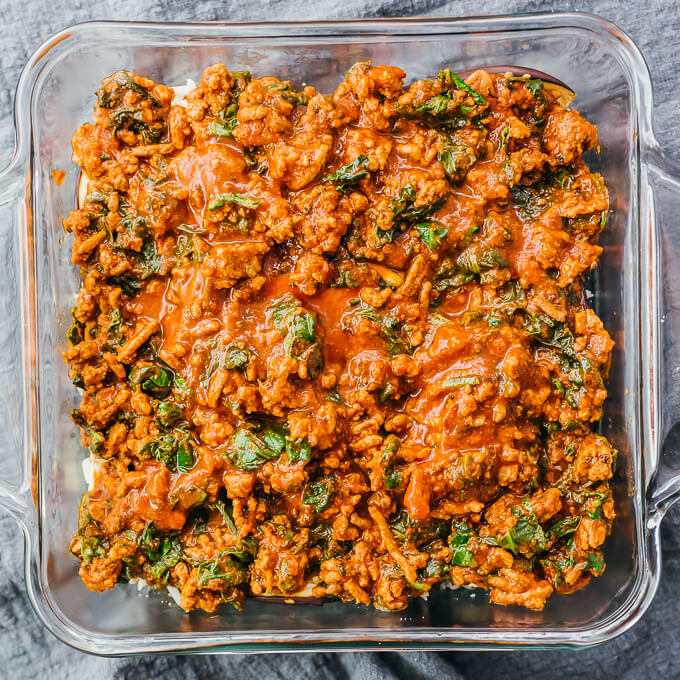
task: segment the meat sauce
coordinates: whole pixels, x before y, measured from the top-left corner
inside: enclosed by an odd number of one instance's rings
[[[85,174],[88,194],[63,224],[75,238],[72,257],[83,274],[64,357],[83,400],[73,416],[95,467],[94,483],[81,502],[78,530],[71,544],[85,586],[98,592],[138,578],[155,588],[176,587],[182,608],[213,611],[224,601],[240,608],[248,595],[333,597],[395,611],[441,582],[487,589],[491,602],[541,609],[550,594],[576,591],[605,569],[601,549],[615,516],[609,484],[617,452],[593,430],[601,414],[613,341],[583,296],[581,277],[595,266],[602,249],[595,243],[609,210],[604,179],[588,170],[582,153],[597,147],[597,130],[574,110],[566,109],[550,84],[521,75],[475,72],[464,81],[449,70],[404,88],[401,68],[356,63],[331,97],[215,64],[180,104],[173,103],[173,89],[124,71],[103,79],[92,122],[75,131],[72,156]]]

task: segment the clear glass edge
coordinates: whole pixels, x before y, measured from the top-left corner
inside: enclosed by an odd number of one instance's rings
[[[582,647],[602,643],[624,632],[640,618],[653,598],[660,576],[659,524],[663,514],[646,505],[645,497],[658,459],[657,435],[660,402],[656,377],[659,360],[658,270],[656,266],[657,228],[653,220],[653,209],[644,170],[660,150],[652,129],[652,85],[644,59],[633,41],[615,25],[595,15],[582,13],[532,13],[490,17],[377,19],[313,22],[213,22],[175,23],[89,22],[69,27],[51,37],[33,54],[23,71],[17,89],[15,108],[16,144],[11,162],[0,174],[0,184],[13,173],[27,174],[30,155],[30,111],[32,92],[42,68],[62,41],[83,40],[90,33],[111,26],[138,40],[144,32],[176,31],[175,40],[201,33],[203,37],[275,37],[282,34],[304,37],[363,34],[398,35],[438,32],[494,32],[518,30],[547,30],[566,27],[594,32],[618,43],[631,77],[637,108],[638,167],[636,200],[644,246],[649,258],[640,257],[639,297],[653,303],[640,306],[650,312],[641,315],[642,363],[640,372],[642,438],[646,451],[641,469],[643,478],[638,486],[639,516],[645,521],[636,523],[641,562],[640,576],[628,598],[613,614],[591,626],[555,629],[506,628],[432,629],[427,631],[381,630],[324,631],[318,634],[307,631],[231,634],[226,644],[223,635],[190,635],[116,636],[94,635],[61,619],[43,591],[39,571],[39,519],[33,505],[18,518],[25,537],[26,587],[34,609],[47,628],[59,639],[80,651],[109,656],[172,651],[190,653],[389,649],[508,649],[530,647]],[[35,366],[28,366],[25,404],[31,404]],[[23,500],[30,500],[29,474],[20,495]],[[30,446],[26,446],[26,470],[31,470]],[[27,436],[30,430],[36,435],[37,423],[27,423]],[[28,324],[25,335],[35,334],[35,324]]]

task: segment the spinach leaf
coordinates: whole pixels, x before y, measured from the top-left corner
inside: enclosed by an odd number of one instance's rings
[[[208,509],[217,511],[222,517],[228,529],[233,536],[238,536],[239,534],[233,519],[233,507],[230,501],[227,503],[218,499],[213,503],[207,505]]]
[[[339,168],[322,179],[323,182],[330,182],[334,183],[338,192],[343,195],[348,191],[351,186],[368,175],[368,171],[369,159],[361,153],[355,160]]]
[[[224,121],[215,120],[212,124],[209,130],[210,133],[217,136],[232,137],[234,128],[237,126],[238,122],[235,115]]]
[[[429,558],[424,568],[421,569],[418,573],[419,578],[425,579],[438,578],[448,571],[447,566],[441,561]]]
[[[395,468],[395,463],[394,459],[401,445],[400,439],[395,435],[390,435],[385,439],[383,449],[381,453],[381,462],[383,466],[383,478],[385,486],[388,490],[393,490],[398,488],[402,485],[403,479],[400,471]]]
[[[228,370],[243,369],[247,367],[251,356],[251,353],[249,349],[239,347],[233,344],[229,344],[226,349],[226,354],[224,362],[224,368]]]
[[[143,143],[148,145],[160,143],[166,129],[165,123],[158,123],[154,125],[147,123],[144,119],[144,114],[141,110],[137,110],[127,107],[118,107],[110,116],[109,123],[114,136],[118,137],[121,130],[127,130],[141,137]]]
[[[159,532],[154,523],[150,520],[146,525],[142,533],[137,536],[137,545],[146,553],[148,559],[153,562],[157,561],[160,544]]]
[[[438,227],[431,223],[415,224],[415,229],[420,236],[423,242],[427,245],[430,250],[437,250],[448,233],[448,227],[444,225]]]
[[[205,382],[209,382],[212,377],[217,370],[241,370],[246,368],[253,353],[248,348],[242,347],[234,343],[230,343],[224,347],[218,339],[213,346],[203,371],[202,377]]]
[[[286,432],[283,427],[269,426],[260,436],[265,445],[272,451],[279,455],[283,452],[286,446]]]
[[[376,225],[376,238],[379,245],[383,245],[392,241],[396,238],[399,232],[404,230],[416,222],[424,220],[439,210],[445,203],[447,197],[441,197],[429,204],[415,207],[416,191],[412,184],[407,184],[400,188],[398,195],[390,200],[389,206],[392,213],[392,220],[387,230]]]
[[[161,401],[155,405],[157,423],[158,422],[163,428],[170,428],[177,423],[183,413],[181,409],[176,403],[165,401]]]
[[[493,248],[488,248],[481,250],[468,247],[457,257],[456,264],[461,271],[477,274],[496,268],[503,268],[509,266],[509,262],[497,251]]]
[[[549,197],[549,193],[541,186],[537,185],[533,187],[518,185],[514,185],[510,190],[514,202],[518,207],[522,216],[526,219],[533,220],[542,214],[550,206]]]
[[[457,521],[452,524],[452,532],[449,537],[448,541],[452,554],[451,563],[457,566],[464,567],[473,567],[477,565],[473,553],[467,549],[470,540],[474,534],[471,528],[465,522]]]
[[[67,339],[71,345],[76,345],[84,341],[85,325],[77,320],[75,313],[76,309],[75,307],[71,309],[72,324],[67,333]]]
[[[237,193],[225,193],[218,196],[209,204],[208,208],[210,211],[215,210],[227,204],[234,204],[251,209],[256,209],[262,203],[262,199]]]
[[[524,324],[524,330],[530,335],[539,343],[547,347],[555,349],[570,360],[576,360],[576,352],[574,346],[574,337],[570,329],[564,323],[558,322],[546,315],[541,313],[535,315],[526,313]]]
[[[142,283],[130,276],[111,276],[106,279],[108,284],[121,288],[124,294],[133,299],[138,294],[142,287]]]
[[[546,536],[528,499],[524,498],[521,505],[512,508],[512,512],[517,519],[516,524],[499,540],[499,545],[517,555],[523,552],[540,552],[546,548]]]
[[[90,536],[88,537],[81,537],[81,556],[83,561],[87,564],[91,563],[94,558],[99,558],[105,556],[105,551],[101,543],[101,538]]]
[[[438,158],[442,165],[447,176],[451,182],[459,183],[464,180],[468,172],[477,160],[477,158],[472,148],[466,145],[449,141],[443,145],[442,150],[438,153]]]
[[[383,404],[394,397],[397,393],[397,388],[392,382],[388,382],[377,392],[378,403]]]
[[[457,89],[466,91],[472,98],[477,106],[485,105],[487,102],[485,98],[470,86],[454,72],[448,69],[445,69],[439,72],[439,78],[445,82],[445,83],[454,85]]]
[[[176,457],[176,470],[181,473],[185,473],[192,469],[195,464],[195,460],[193,452],[193,447],[188,439],[184,439],[179,442],[177,446]]]
[[[411,532],[411,521],[408,513],[404,510],[397,515],[397,517],[390,522],[390,528],[397,541],[404,543],[408,540]]]
[[[158,254],[155,241],[147,241],[143,246],[141,251],[142,269],[141,279],[144,280],[154,274],[158,273],[162,262]]]
[[[344,555],[352,548],[352,542],[348,541],[339,541],[334,539],[332,525],[325,522],[320,522],[311,528],[310,535],[310,547],[321,547],[321,561]]]
[[[179,537],[175,532],[173,534],[166,536],[163,540],[155,563],[151,566],[150,571],[154,578],[167,581],[170,569],[174,568],[183,556],[183,548],[180,542]]]
[[[106,438],[104,434],[90,427],[86,427],[88,438],[88,450],[97,456],[101,451]]]
[[[125,72],[120,71],[105,79],[102,83],[102,87],[97,90],[97,106],[101,108],[114,108],[121,104],[126,90],[130,90],[141,96],[144,99],[151,101],[155,108],[159,108],[161,106],[160,102]]]
[[[305,438],[294,440],[288,437],[286,439],[286,452],[290,461],[292,462],[309,461],[311,458],[311,450],[309,444]]]
[[[242,538],[233,520],[233,510],[231,502],[226,503],[220,500],[216,500],[215,502],[206,506],[211,510],[217,510],[222,517],[229,531],[238,541],[237,545],[224,549],[221,554],[235,557],[242,562],[251,562],[257,552],[258,544],[257,540],[251,537]]]
[[[519,76],[521,77],[512,77],[507,79],[507,83],[523,83],[532,94],[537,101],[542,104],[546,103],[544,92],[544,83],[541,79],[535,78],[529,78]]]
[[[316,342],[315,332],[316,328],[316,318],[314,314],[305,310],[297,299],[291,295],[286,295],[275,302],[270,308],[274,325],[283,338],[283,348],[287,355],[296,358],[301,358],[302,354],[309,350],[307,354],[307,364],[310,377],[315,378],[323,368],[324,362],[320,344]]]
[[[587,556],[588,565],[590,569],[594,572],[600,573],[604,568],[605,564],[603,560],[595,553],[589,553]]]
[[[217,136],[232,137],[234,128],[238,125],[237,115],[238,107],[238,102],[233,102],[221,111],[217,120],[215,120],[209,130],[210,133]]]
[[[124,325],[122,316],[119,309],[114,309],[109,315],[109,325],[107,331],[108,343],[112,348],[116,348],[122,345],[125,339],[123,331]]]
[[[403,114],[409,117],[418,117],[433,126],[449,130],[461,129],[467,125],[469,120],[468,115],[478,107],[487,103],[481,95],[463,81],[459,76],[448,69],[440,71],[438,78],[442,81],[444,88],[440,94],[432,96],[422,104]],[[456,90],[464,90],[472,99],[474,103],[471,107],[463,101],[452,109],[451,104],[456,101]]]
[[[359,315],[374,323],[378,326],[380,334],[385,342],[387,352],[390,356],[394,356],[398,354],[411,354],[413,351],[413,347],[402,331],[402,324],[392,317],[388,311],[378,310],[372,307],[362,305],[357,311]]]
[[[473,280],[475,276],[496,268],[509,267],[509,262],[493,248],[481,248],[479,244],[469,246],[463,250],[455,260],[449,257],[443,259],[434,278],[434,289],[441,292],[450,288],[457,288]]]
[[[129,375],[130,382],[134,385],[139,385],[141,390],[150,396],[160,399],[167,397],[170,392],[174,377],[170,370],[156,365],[134,368]]]
[[[161,106],[160,102],[134,81],[127,73],[120,71],[113,76],[116,83],[122,87],[133,91],[144,98],[150,100],[156,108]]]
[[[392,469],[384,472],[383,477],[386,489],[390,490],[394,490],[400,488],[403,482],[403,478],[401,472],[396,469]]]
[[[189,438],[189,434],[184,429],[178,429],[172,432],[160,435],[144,445],[139,452],[140,456],[148,455],[159,461],[169,469],[181,473],[186,473],[195,466],[196,460],[193,451],[193,447]]]
[[[264,462],[275,459],[281,454],[281,450],[272,449],[253,433],[246,429],[242,429],[238,429],[231,442],[230,447],[226,455],[234,466],[242,470],[249,471],[257,470]],[[273,440],[270,437],[270,444]]]
[[[333,487],[332,480],[328,478],[321,478],[310,484],[306,487],[302,497],[302,503],[306,505],[310,505],[314,507],[317,513],[320,513],[330,505],[333,495]]]
[[[416,207],[413,205],[416,198],[416,191],[412,184],[408,184],[400,189],[398,196],[390,201],[390,208],[394,215],[394,224],[397,226],[409,225],[418,220],[426,218],[439,210],[445,203],[445,197],[440,197],[431,203]]]
[[[217,580],[224,581],[225,585],[232,587],[239,585],[245,582],[247,578],[247,571],[246,566],[239,561],[232,559],[228,556],[229,550],[223,550],[214,558],[210,560],[194,560],[194,565],[198,570],[198,583],[199,587],[204,587],[212,581]]]
[[[254,470],[268,460],[274,460],[285,452],[290,462],[310,461],[311,457],[311,448],[305,438],[293,439],[288,429],[285,425],[277,423],[269,423],[256,433],[243,428],[238,430],[231,443],[231,450],[226,454],[236,467],[246,470]]]
[[[580,524],[581,518],[580,516],[569,516],[557,522],[550,527],[546,533],[546,538],[559,538],[574,533]]]
[[[442,383],[442,387],[447,388],[453,388],[468,385],[474,386],[479,385],[481,381],[479,377],[475,376],[461,376],[445,380]]]

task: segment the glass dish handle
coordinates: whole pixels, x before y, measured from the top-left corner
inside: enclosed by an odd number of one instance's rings
[[[643,238],[649,236],[655,245],[651,248],[652,270],[657,278],[659,320],[657,329],[648,329],[652,333],[658,332],[658,345],[660,349],[659,374],[651,377],[656,383],[656,398],[660,401],[656,410],[660,415],[658,422],[651,424],[655,431],[659,454],[648,488],[648,499],[651,519],[660,521],[669,507],[680,498],[680,165],[665,156],[657,145],[651,148],[649,163],[646,169],[649,192],[649,223],[643,225]],[[654,304],[654,286],[647,288],[647,282],[642,281],[641,304]]]
[[[31,507],[30,482],[30,472],[25,455],[25,426],[30,405],[28,401],[24,375],[27,348],[25,308],[21,300],[28,299],[24,284],[30,277],[24,277],[27,254],[22,233],[29,215],[26,210],[25,189],[25,172],[15,164],[0,172],[0,357],[0,430],[3,440],[3,449],[0,455],[0,509],[6,510],[24,525]]]

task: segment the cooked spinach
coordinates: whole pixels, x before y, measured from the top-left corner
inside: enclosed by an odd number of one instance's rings
[[[230,343],[225,346],[218,338],[213,346],[202,373],[202,380],[208,383],[217,370],[242,370],[246,368],[250,360],[252,353],[249,349],[234,343]]]
[[[167,582],[170,570],[175,567],[183,556],[183,548],[178,535],[174,532],[164,537],[161,543],[160,549],[155,556],[155,561],[150,570],[153,577],[159,580]]]
[[[236,433],[232,439],[231,443],[226,455],[234,466],[240,469],[248,471],[256,470],[265,462],[276,458],[280,455],[281,451],[273,450],[268,447],[262,440],[249,430],[241,428]]]
[[[415,225],[415,229],[424,243],[425,243],[430,250],[437,250],[441,245],[442,241],[448,233],[448,227],[444,225],[438,226],[434,223],[422,223]]]
[[[441,383],[444,388],[452,388],[469,385],[474,386],[479,385],[481,381],[479,377],[475,376],[461,376],[445,380]]]
[[[469,86],[456,74],[449,69],[441,70],[438,76],[443,85],[442,92],[431,97],[421,104],[401,113],[409,117],[416,117],[421,119],[434,127],[449,131],[465,127],[469,121],[469,114],[473,113],[478,107],[487,104],[486,100],[475,90]],[[469,105],[464,101],[452,106],[457,101],[456,92],[462,90],[473,99],[473,104]]]
[[[401,440],[395,435],[389,435],[385,440],[381,455],[381,462],[383,466],[383,478],[385,486],[388,490],[398,489],[402,485],[403,479],[400,471],[395,466],[395,457],[401,445]]]
[[[487,102],[485,98],[470,86],[454,72],[448,69],[445,69],[439,72],[439,78],[449,85],[453,85],[456,89],[463,90],[471,96],[477,106],[481,106],[487,104]]]
[[[144,530],[136,537],[137,544],[146,554],[148,559],[153,562],[157,561],[161,544],[160,533],[153,522],[152,520],[145,525]]]
[[[334,183],[339,194],[346,194],[350,187],[360,180],[369,175],[368,171],[369,159],[361,153],[355,160],[339,168],[325,177],[321,181]]]
[[[537,78],[515,77],[511,77],[507,79],[507,83],[523,83],[539,103],[544,105],[546,101],[544,93],[544,81]]]
[[[316,340],[316,316],[303,308],[298,300],[293,295],[287,295],[277,300],[270,308],[272,319],[276,328],[283,338],[283,347],[286,354],[294,358],[306,358],[308,373],[313,379],[322,371],[324,364],[324,359],[320,344]]]
[[[316,512],[319,513],[326,509],[331,503],[333,496],[333,483],[331,479],[325,477],[316,480],[306,486],[302,496],[302,504],[313,506]]]
[[[178,428],[174,431],[159,435],[144,445],[139,452],[140,456],[148,455],[156,459],[173,472],[186,473],[195,466],[196,461],[189,435],[185,429]]]
[[[309,444],[305,438],[294,440],[287,436],[286,441],[286,452],[290,461],[293,462],[309,461],[311,458],[311,450]]]
[[[217,580],[224,581],[225,585],[232,587],[242,584],[247,580],[247,568],[243,563],[230,557],[229,550],[222,550],[215,558],[208,560],[193,560],[193,566],[197,568],[198,586],[203,588],[212,581]]]
[[[129,374],[129,380],[134,385],[138,385],[143,392],[158,399],[164,399],[170,392],[174,377],[173,373],[168,369],[155,365],[150,365],[133,369]]]
[[[472,567],[476,566],[474,555],[467,547],[471,538],[475,535],[472,530],[464,521],[454,521],[452,525],[452,532],[448,539],[449,546],[452,552],[451,563],[456,566],[465,567]]]
[[[152,126],[144,120],[142,111],[132,109],[128,107],[119,107],[111,114],[109,119],[111,128],[114,136],[118,137],[121,130],[128,130],[133,133],[140,136],[144,144],[155,144],[159,143],[165,132],[166,128],[164,123],[160,123]]]
[[[394,225],[400,227],[428,217],[438,211],[445,203],[445,197],[441,197],[430,203],[416,207],[414,204],[416,197],[416,191],[412,184],[408,184],[400,189],[398,196],[390,201],[390,208],[394,216]]]
[[[528,499],[524,498],[521,504],[512,508],[512,513],[517,519],[516,523],[500,540],[498,544],[516,555],[522,552],[530,552],[535,553],[544,550],[546,546],[546,536]]]
[[[413,347],[408,339],[403,332],[403,325],[399,322],[386,310],[379,310],[369,306],[361,305],[356,311],[360,316],[374,323],[378,326],[380,334],[385,342],[387,353],[392,356],[399,354],[411,354],[413,351]]]
[[[434,289],[441,292],[450,288],[457,288],[474,279],[476,275],[480,275],[487,271],[497,268],[504,268],[509,266],[509,262],[494,248],[489,247],[485,248],[478,244],[467,246],[456,258],[447,257],[442,260],[434,279]]]
[[[124,325],[122,316],[119,309],[114,309],[109,315],[109,325],[107,331],[108,341],[109,347],[116,348],[123,344],[125,338],[123,331]]]
[[[464,180],[468,172],[477,160],[477,156],[472,148],[464,144],[448,141],[443,144],[443,149],[438,153],[438,158],[442,165],[447,176],[451,182],[458,183]]]
[[[574,347],[574,335],[566,324],[554,320],[546,314],[540,313],[535,315],[526,313],[524,324],[524,330],[538,342],[543,345],[557,350],[570,359],[576,360],[576,353]]]
[[[262,203],[262,199],[259,198],[237,193],[225,193],[218,196],[209,204],[208,208],[210,211],[215,210],[229,204],[235,204],[250,209],[256,209]]]
[[[595,553],[590,553],[587,555],[588,567],[593,571],[599,573],[603,570],[605,565],[603,561],[600,556]]]
[[[214,121],[209,130],[210,133],[217,136],[232,137],[234,128],[238,125],[237,115],[238,107],[238,102],[233,102],[220,112],[218,119]]]
[[[121,288],[124,294],[133,299],[138,294],[142,287],[142,283],[133,277],[127,276],[109,276],[106,280],[108,284]]]
[[[546,538],[561,538],[567,535],[574,533],[580,524],[581,518],[582,517],[578,516],[569,516],[557,522],[550,527],[546,533]]]
[[[101,108],[114,108],[122,102],[125,90],[130,90],[141,96],[142,98],[150,101],[157,109],[161,106],[160,102],[125,72],[119,71],[103,81],[103,86],[97,92],[97,105]],[[115,83],[116,87],[108,89],[111,83]]]
[[[164,428],[170,428],[175,425],[182,415],[182,410],[177,404],[167,401],[160,401],[155,405],[156,417],[157,422]]]
[[[81,537],[81,556],[83,561],[87,564],[91,563],[94,558],[99,558],[105,556],[105,551],[101,543],[101,539],[93,536]]]

